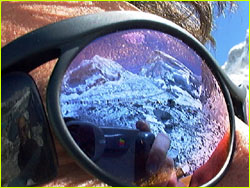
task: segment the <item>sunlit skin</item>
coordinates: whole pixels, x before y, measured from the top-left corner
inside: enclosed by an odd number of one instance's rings
[[[1,44],[3,46],[20,36],[24,34],[40,27],[63,19],[80,15],[94,13],[111,10],[137,10],[137,9],[125,2],[2,2],[2,33]],[[236,118],[236,144],[234,156],[232,163],[223,179],[218,184],[218,186],[249,186],[249,127]],[[107,185],[95,178],[79,167],[61,146],[55,137],[56,148],[59,161],[59,169],[57,178],[41,186],[105,186]],[[223,139],[213,154],[210,160],[201,168],[194,173],[191,182],[191,186],[196,186],[198,180],[205,181],[210,178],[207,175],[208,168],[211,173],[216,173],[218,169],[213,165],[215,159],[223,162],[226,158],[221,153],[225,147],[224,146]],[[31,73],[37,84],[43,100],[45,100],[45,93],[48,80],[56,61],[52,61],[31,72]],[[172,173],[170,178],[164,182],[156,182],[159,184],[153,184],[156,186],[166,185],[171,186],[183,186],[183,184],[180,185],[176,178],[174,173]],[[165,163],[169,164],[167,158]],[[172,165],[166,165],[167,168]]]

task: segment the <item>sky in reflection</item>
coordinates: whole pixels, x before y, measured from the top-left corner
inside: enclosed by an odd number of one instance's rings
[[[167,34],[160,32],[152,30],[146,29],[137,29],[131,30],[118,32],[106,35],[97,39],[89,44],[88,47],[81,51],[81,52],[73,62],[75,66],[84,59],[92,59],[96,55],[115,61],[119,63],[125,68],[136,74],[140,70],[141,66],[147,62],[156,50],[161,51],[172,56],[181,62],[191,70],[194,74],[201,75],[201,66],[202,60],[194,51],[181,41]]]

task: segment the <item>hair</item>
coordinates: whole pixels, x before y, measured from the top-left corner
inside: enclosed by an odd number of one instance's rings
[[[172,21],[185,29],[197,38],[202,44],[209,43],[212,47],[216,47],[216,40],[212,37],[211,32],[215,27],[213,20],[217,17],[221,15],[225,15],[226,12],[234,12],[238,7],[237,3],[230,1],[231,2],[219,1],[211,1],[213,2],[205,1],[194,1],[190,2],[186,1],[179,2],[175,1],[128,1],[132,4],[141,10],[147,12],[155,14],[165,18]]]

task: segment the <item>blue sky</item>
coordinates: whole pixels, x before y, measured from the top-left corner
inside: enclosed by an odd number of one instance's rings
[[[215,20],[216,28],[216,30],[212,32],[217,44],[216,46],[216,50],[210,50],[212,54],[221,66],[222,65],[223,65],[227,59],[227,56],[230,49],[235,45],[245,40],[246,32],[247,28],[249,28],[249,2],[247,1],[240,1],[242,2],[238,2],[239,6],[238,10],[234,13],[233,14],[229,14],[228,13],[226,17],[221,16]]]

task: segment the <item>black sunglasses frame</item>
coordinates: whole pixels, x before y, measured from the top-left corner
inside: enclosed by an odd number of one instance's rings
[[[135,186],[122,183],[101,169],[92,161],[88,157],[78,146],[74,141],[66,126],[61,114],[59,98],[61,86],[61,81],[68,66],[73,59],[85,46],[98,37],[118,31],[133,29],[154,29],[171,35],[181,40],[194,50],[206,63],[218,81],[225,98],[230,119],[230,144],[228,156],[224,165],[218,174],[212,180],[201,186],[214,186],[222,177],[225,173],[232,159],[235,141],[235,123],[234,114],[246,122],[246,106],[245,102],[246,96],[246,91],[242,88],[235,86],[225,73],[221,69],[213,58],[201,43],[190,34],[182,28],[171,22],[157,16],[141,12],[121,11],[114,11],[78,17],[66,20],[40,28],[19,38],[2,48],[2,76],[10,72],[14,72],[19,71],[28,73],[35,68],[55,58],[59,58],[57,63],[50,78],[47,90],[47,104],[48,118],[51,126],[62,144],[72,156],[82,167],[86,168],[89,172],[108,184],[114,186]]]

